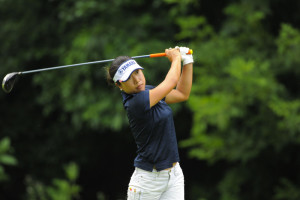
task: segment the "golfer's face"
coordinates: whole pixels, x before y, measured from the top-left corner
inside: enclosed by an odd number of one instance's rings
[[[121,86],[120,86],[123,91],[129,94],[136,93],[140,92],[145,90],[145,78],[142,70],[140,69],[136,69],[131,75],[129,79],[125,82],[121,82]]]

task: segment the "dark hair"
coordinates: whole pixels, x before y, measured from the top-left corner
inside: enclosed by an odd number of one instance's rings
[[[130,59],[132,58],[128,56],[117,56],[119,57],[115,58],[110,66],[106,68],[107,74],[106,78],[108,83],[108,84],[113,85],[115,84],[113,80],[113,78],[118,69],[120,65]],[[116,83],[119,84],[119,82]]]

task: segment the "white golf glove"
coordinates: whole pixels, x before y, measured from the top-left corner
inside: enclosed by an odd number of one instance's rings
[[[187,64],[192,63],[194,62],[193,57],[193,55],[191,54],[186,54],[189,52],[189,48],[187,47],[179,47],[177,46],[174,48],[179,49],[180,53],[181,53],[181,57],[183,62],[183,66]]]

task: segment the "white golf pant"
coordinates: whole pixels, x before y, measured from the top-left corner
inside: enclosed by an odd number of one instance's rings
[[[131,178],[129,185],[127,194],[128,196],[128,200],[184,200],[184,178],[182,170],[178,162],[176,165],[169,170],[165,170],[158,172],[154,169],[153,172],[146,171],[139,168],[136,168]]]

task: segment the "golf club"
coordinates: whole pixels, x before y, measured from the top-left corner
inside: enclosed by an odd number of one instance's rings
[[[3,90],[7,93],[9,93],[12,89],[16,81],[20,76],[20,75],[25,74],[52,70],[65,68],[79,66],[85,65],[92,64],[104,63],[113,61],[115,59],[109,59],[107,60],[102,60],[89,62],[74,64],[60,66],[45,68],[33,70],[26,71],[20,72],[13,72],[6,75],[3,80],[2,85]],[[166,56],[166,53],[155,53],[153,54],[136,56],[132,57],[133,59],[142,58],[150,58],[161,57]],[[193,54],[193,50],[190,49],[188,53],[186,54]]]

